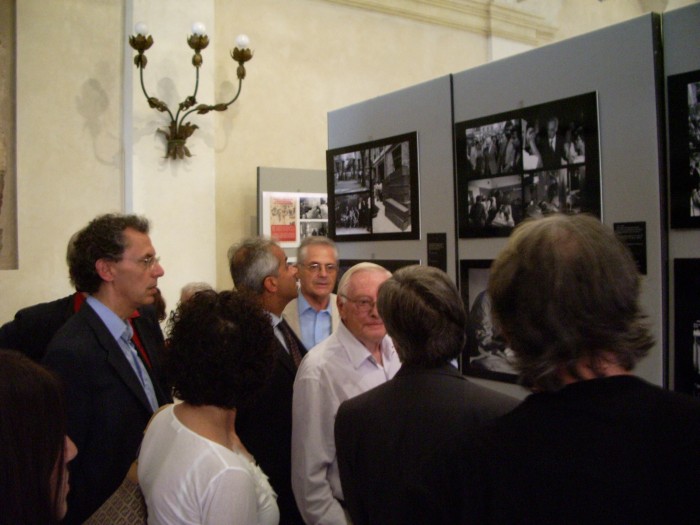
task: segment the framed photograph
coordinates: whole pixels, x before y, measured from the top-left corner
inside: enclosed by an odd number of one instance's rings
[[[700,228],[700,70],[668,77],[668,107],[670,168],[671,211],[671,228]]]
[[[518,376],[512,364],[514,355],[511,349],[507,345],[498,328],[494,325],[491,313],[491,303],[487,289],[491,260],[460,260],[460,278],[462,298],[468,313],[467,342],[462,354],[462,372],[466,375],[510,383],[516,383]]]
[[[674,309],[675,313],[674,330],[674,389],[700,398],[700,259],[694,259],[674,259]]]
[[[328,201],[326,193],[270,192],[262,192],[262,208],[260,216],[260,234],[275,240],[284,248],[296,248],[306,236],[328,236]]]
[[[327,183],[329,203],[329,236],[338,241],[419,239],[418,163],[417,132],[401,135],[327,151]]]
[[[515,225],[528,217],[537,217],[560,211],[571,213],[587,212],[601,217],[601,189],[598,126],[597,94],[594,92],[582,95],[455,124],[455,141],[459,234],[460,238],[481,237],[504,237],[509,235]]]

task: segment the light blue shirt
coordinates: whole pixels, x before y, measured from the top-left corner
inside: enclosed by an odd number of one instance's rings
[[[299,320],[301,335],[301,339],[306,349],[311,349],[324,340],[332,333],[332,307],[330,299],[326,308],[317,312],[308,302],[301,292],[299,292],[297,306],[299,314]]]
[[[87,296],[86,301],[102,321],[119,346],[127,360],[131,366],[139,382],[142,386],[152,408],[155,411],[158,407],[157,397],[150,377],[144,365],[138,356],[138,352],[134,346],[126,343],[122,337],[126,329],[131,334],[132,330],[130,325],[122,319],[110,309],[93,296]]]

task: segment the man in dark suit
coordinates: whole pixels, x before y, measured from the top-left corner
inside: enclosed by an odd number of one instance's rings
[[[297,268],[288,264],[286,254],[275,242],[260,238],[251,238],[230,247],[228,252],[229,266],[234,285],[237,290],[246,292],[256,297],[264,309],[269,313],[278,341],[271,379],[251,404],[237,410],[236,429],[242,442],[255,458],[278,496],[277,502],[280,513],[280,525],[303,525],[291,488],[291,440],[293,383],[299,363],[307,350],[281,316],[286,305],[297,296],[296,278]]]
[[[402,367],[392,380],[340,404],[335,423],[335,439],[342,489],[353,525],[423,523],[407,512],[407,494],[410,487],[419,481],[426,457],[439,451],[438,443],[450,432],[475,426],[505,413],[517,405],[516,400],[467,381],[450,362],[459,355],[465,342],[466,313],[458,291],[445,273],[432,267],[410,266],[399,270],[379,288],[378,310],[401,358]],[[450,487],[436,484],[431,488],[440,499],[446,515],[459,506],[459,499],[446,497]],[[435,516],[429,523],[457,523],[448,517]]]
[[[0,328],[0,348],[14,349],[20,351],[36,362],[41,360],[51,339],[62,325],[79,309],[84,299],[82,295],[77,292],[66,297],[52,301],[38,304],[18,310],[13,320],[6,323]]]
[[[163,347],[163,337],[155,318],[149,315],[133,316],[136,309],[153,303],[158,279],[164,274],[148,235],[149,225],[146,219],[132,215],[103,215],[93,220],[75,236],[67,257],[73,286],[88,293],[84,306],[60,328],[48,347],[43,363],[59,374],[65,384],[68,415],[67,432],[80,451],[70,467],[71,489],[68,498],[68,512],[63,523],[72,524],[82,523],[117,489],[137,455],[143,432],[154,410],[172,399],[160,377],[159,354]]]
[[[539,149],[541,153],[544,168],[560,168],[562,164],[566,164],[566,157],[564,139],[558,132],[559,121],[557,117],[550,117],[547,122],[547,136],[542,141],[543,143]]]

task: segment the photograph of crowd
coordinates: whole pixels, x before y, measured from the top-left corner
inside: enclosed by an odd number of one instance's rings
[[[467,342],[462,354],[462,372],[467,375],[506,382],[515,383],[517,379],[517,373],[513,367],[514,355],[498,327],[494,322],[491,312],[491,301],[487,291],[487,286],[491,261],[487,260],[461,260],[460,265],[460,278],[462,298],[468,313]]]
[[[587,212],[599,216],[601,208],[597,99],[596,92],[455,124],[459,229],[460,237],[492,237],[507,236],[515,225],[528,216],[540,216],[560,211],[571,213]]]
[[[674,361],[675,365],[674,384],[674,389],[700,398],[700,259],[674,259],[674,344],[675,350]]]
[[[671,226],[675,228],[692,227],[700,227],[700,71],[697,71],[668,77],[670,167],[671,171]]]
[[[418,184],[417,133],[403,135],[327,151],[327,174],[329,193],[329,234],[337,240],[386,239],[419,239],[418,223]]]

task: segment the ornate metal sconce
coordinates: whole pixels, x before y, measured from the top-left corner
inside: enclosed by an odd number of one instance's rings
[[[253,53],[249,48],[249,38],[245,35],[239,35],[236,39],[236,46],[230,53],[233,60],[238,63],[237,76],[239,81],[237,93],[230,101],[211,105],[203,104],[197,104],[197,95],[199,84],[199,69],[203,62],[201,51],[208,46],[209,40],[202,23],[195,23],[192,27],[192,34],[187,38],[187,43],[195,52],[192,59],[192,63],[196,71],[196,76],[193,94],[187,97],[180,104],[175,116],[166,103],[148,94],[143,79],[143,71],[147,64],[145,53],[153,44],[153,39],[144,23],[137,23],[135,27],[135,35],[128,36],[131,47],[138,53],[134,58],[134,62],[139,71],[141,87],[150,107],[160,112],[167,112],[170,117],[169,129],[158,129],[167,138],[167,147],[166,158],[179,159],[192,156],[186,145],[186,141],[194,132],[198,126],[184,120],[192,113],[205,114],[211,111],[224,111],[239,98],[246,72],[244,64],[252,58]]]

